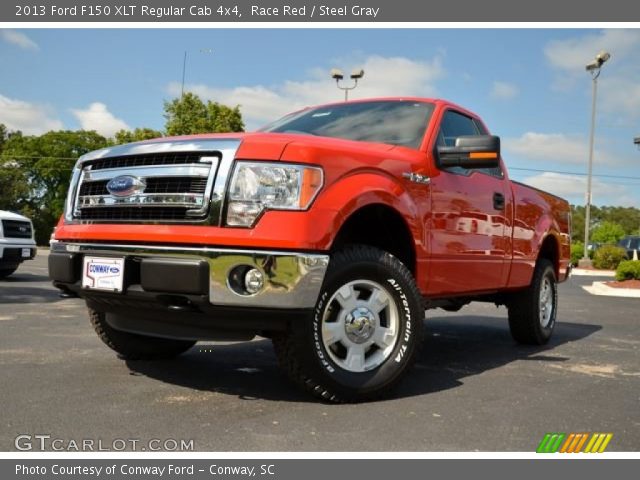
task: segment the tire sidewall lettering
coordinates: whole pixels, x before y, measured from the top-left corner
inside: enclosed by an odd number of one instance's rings
[[[322,369],[331,374],[341,373],[353,375],[371,374],[382,369],[392,362],[401,363],[409,358],[410,344],[413,335],[411,305],[405,290],[396,278],[385,276],[384,281],[395,302],[400,314],[400,335],[394,350],[386,361],[375,369],[361,374],[345,371],[336,367],[325,352],[321,336],[322,322],[327,302],[333,292],[338,290],[339,286],[330,290],[323,290],[315,308],[312,323],[312,342],[315,355]]]

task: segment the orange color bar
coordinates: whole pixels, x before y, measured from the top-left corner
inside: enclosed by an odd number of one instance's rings
[[[575,438],[575,434],[574,433],[570,433],[560,450],[560,453],[566,453],[567,450],[569,446],[574,439]]]
[[[575,453],[579,453],[589,436],[588,433],[584,433],[583,435],[582,433],[582,437],[575,449]]]
[[[497,152],[472,152],[468,155],[470,159],[488,159],[497,158]]]
[[[575,452],[575,448],[580,440],[582,439],[582,434],[576,434],[572,443],[567,452],[568,453],[573,453]]]

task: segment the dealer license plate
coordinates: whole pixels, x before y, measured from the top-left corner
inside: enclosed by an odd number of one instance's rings
[[[83,273],[82,284],[83,288],[88,289],[116,292],[122,292],[124,275],[124,258],[109,258],[85,256],[83,266]]]

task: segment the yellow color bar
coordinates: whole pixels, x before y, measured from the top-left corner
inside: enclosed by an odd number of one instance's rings
[[[598,434],[593,434],[584,451],[584,453],[591,453],[591,450],[598,436]]]
[[[605,438],[598,451],[598,453],[603,453],[611,439],[612,439],[612,433],[607,433],[609,434],[606,434]]]

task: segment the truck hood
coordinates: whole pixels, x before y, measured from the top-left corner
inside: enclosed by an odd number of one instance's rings
[[[0,220],[11,220],[26,221],[30,222],[30,219],[22,215],[8,211],[0,210]]]
[[[239,141],[240,145],[235,158],[253,160],[280,160],[287,145],[294,143],[311,147],[332,147],[337,149],[358,150],[365,152],[382,152],[392,150],[395,146],[387,144],[346,140],[328,137],[322,137],[303,134],[292,134],[256,132],[244,132],[240,133],[206,134],[165,137],[106,148],[91,152],[83,156],[79,160],[84,161],[121,155],[126,149],[129,153],[138,146],[142,154],[146,145],[177,142],[184,143],[195,142],[201,140]]]

